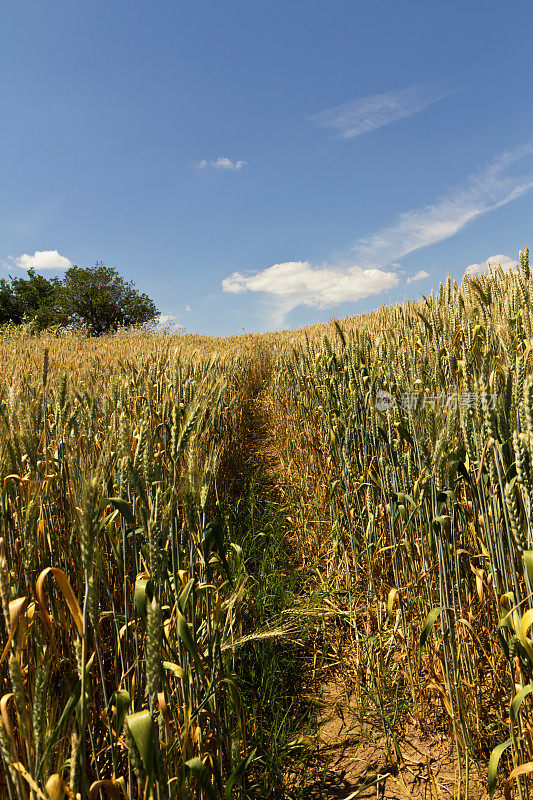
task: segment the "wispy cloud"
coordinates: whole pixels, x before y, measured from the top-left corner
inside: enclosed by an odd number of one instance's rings
[[[453,190],[433,204],[400,214],[397,222],[366,238],[359,239],[352,248],[350,257],[359,263],[367,265],[383,265],[399,259],[409,253],[452,237],[471,221],[520,197],[533,188],[533,141],[522,146],[506,151],[493,160],[488,166],[469,176],[464,185]]]
[[[488,272],[489,262],[492,267],[496,267],[499,263],[503,270],[516,269],[517,267],[517,261],[509,256],[502,254],[496,254],[479,263],[469,265],[466,269],[464,274],[470,277]]]
[[[248,292],[261,293],[268,301],[272,324],[282,325],[287,314],[299,304],[322,309],[333,307],[342,302],[353,302],[378,294],[399,284],[402,271],[397,269],[399,259],[411,252],[451,237],[471,221],[520,197],[533,188],[533,141],[521,147],[506,151],[493,160],[488,166],[469,176],[463,185],[450,192],[433,204],[401,214],[397,222],[366,238],[359,239],[352,247],[347,258],[337,258],[329,264],[314,267],[308,260],[280,263],[251,274],[236,272],[222,281],[223,291],[236,294]],[[425,269],[406,279],[407,284],[430,277]],[[489,260],[503,261],[507,256],[496,256]]]
[[[212,168],[219,170],[234,171],[238,171],[247,166],[247,162],[243,160],[232,160],[226,157],[219,156],[217,159],[213,160],[203,159],[194,164],[195,168],[201,170]]]
[[[238,294],[246,292],[258,292],[270,297],[273,302],[270,309],[272,320],[276,326],[282,325],[287,314],[300,304],[321,309],[335,306],[342,302],[356,301],[380,293],[397,285],[400,280],[395,273],[377,269],[365,269],[356,265],[346,268],[313,266],[308,262],[297,261],[277,264],[247,276],[237,272],[222,281],[223,292]]]
[[[58,250],[47,250],[43,251],[35,251],[33,255],[26,253],[15,258],[9,257],[10,261],[20,268],[26,270],[32,269],[37,270],[64,270],[68,269],[72,266],[72,262],[67,258],[59,254]]]
[[[406,281],[407,284],[417,281],[423,280],[428,278],[430,277],[429,273],[425,270],[420,270],[413,275],[407,278]]]
[[[451,95],[454,92],[446,91],[434,84],[426,83],[411,86],[405,89],[362,97],[323,111],[311,116],[310,120],[319,126],[331,129],[340,138],[350,139],[362,135],[418,113],[439,100]]]

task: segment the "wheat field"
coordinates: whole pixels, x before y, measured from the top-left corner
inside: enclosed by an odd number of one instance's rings
[[[31,334],[24,328],[4,331],[0,352],[0,708],[0,796],[16,800],[31,799],[308,797],[313,775],[324,768],[316,753],[319,725],[306,699],[317,687],[318,664],[350,687],[350,714],[378,725],[391,760],[402,770],[401,732],[409,720],[423,734],[439,729],[455,753],[454,797],[476,797],[469,781],[475,770],[483,772],[486,794],[526,798],[533,765],[533,470],[532,281],[527,250],[513,272],[494,267],[482,277],[447,282],[425,299],[298,331],[222,339],[125,333],[93,339],[73,335]],[[440,794],[430,775],[427,791]]]

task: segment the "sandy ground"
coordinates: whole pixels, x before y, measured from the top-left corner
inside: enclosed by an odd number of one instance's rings
[[[320,785],[309,786],[307,797],[325,800],[370,800],[405,800],[409,798],[428,800],[447,798],[458,800],[488,800],[485,769],[481,772],[472,766],[469,778],[468,794],[466,796],[463,777],[461,791],[459,787],[456,755],[452,743],[439,737],[423,737],[414,725],[406,728],[398,742],[402,759],[397,758],[393,746],[388,747],[381,728],[351,722],[344,688],[331,682],[323,686],[319,698],[321,707],[318,758],[323,765],[323,779]],[[502,797],[496,793],[495,800]]]

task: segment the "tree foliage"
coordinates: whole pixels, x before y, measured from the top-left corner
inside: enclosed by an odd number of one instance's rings
[[[60,282],[58,278],[47,279],[30,269],[28,273],[28,278],[19,277],[11,278],[9,282],[5,279],[0,280],[0,324],[11,322],[19,324],[26,320],[33,320],[39,330],[60,322],[58,311],[58,299],[60,288]]]
[[[96,336],[115,331],[119,328],[145,324],[154,321],[159,312],[154,303],[146,294],[139,292],[132,283],[124,280],[116,270],[99,262],[93,267],[87,268],[74,266],[67,270],[62,280],[56,278],[48,279],[29,269],[27,278],[19,277],[0,280],[0,325],[10,322],[17,325],[30,320],[38,331],[57,324],[67,327],[84,327],[90,335]]]
[[[140,325],[151,321],[157,316],[158,311],[153,301],[145,294],[139,293],[131,282],[126,282],[115,269],[105,266],[100,262],[94,268],[72,267],[65,273],[59,296],[59,308],[62,319],[73,325],[86,325],[91,336],[114,331],[121,326]]]

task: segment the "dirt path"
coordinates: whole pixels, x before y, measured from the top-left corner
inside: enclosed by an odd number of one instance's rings
[[[458,772],[456,766],[456,755],[453,743],[438,735],[431,738],[420,734],[415,725],[409,724],[397,741],[401,755],[401,762],[387,746],[382,730],[378,725],[354,723],[350,714],[350,697],[346,698],[346,688],[339,674],[340,683],[330,683],[322,686],[323,711],[320,730],[321,757],[328,765],[322,798],[386,798],[392,800],[405,800],[409,798],[432,800],[461,797],[458,793]],[[483,800],[488,797],[485,786],[487,777],[475,770],[470,775],[468,796],[473,800]]]

